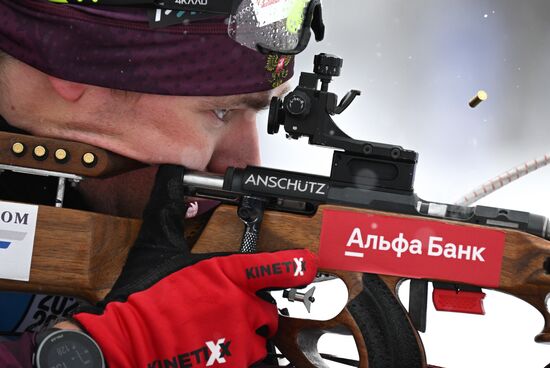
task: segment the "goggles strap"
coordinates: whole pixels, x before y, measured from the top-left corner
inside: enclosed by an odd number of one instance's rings
[[[176,10],[191,11],[201,12],[205,12],[223,15],[229,15],[234,7],[233,3],[236,1],[218,0],[163,0],[162,2],[158,1],[155,1],[155,5],[160,8]],[[236,2],[239,3],[243,0]]]
[[[212,14],[190,11],[176,10],[156,8],[157,9],[148,9],[148,14],[149,26],[154,29],[155,28],[162,28],[167,27],[189,21],[196,21],[208,19],[213,18]]]

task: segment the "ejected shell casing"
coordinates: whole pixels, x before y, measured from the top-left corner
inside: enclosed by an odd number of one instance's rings
[[[486,92],[482,90],[481,90],[477,92],[477,94],[471,100],[469,103],[469,105],[471,108],[475,108],[477,106],[488,98],[488,96]]]

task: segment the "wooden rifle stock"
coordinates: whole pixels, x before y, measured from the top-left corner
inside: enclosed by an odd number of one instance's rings
[[[139,229],[140,221],[68,209],[40,206],[29,282],[0,280],[0,289],[77,296],[92,302],[100,300],[107,293],[119,274]],[[505,250],[499,290],[515,295],[536,307],[544,316],[545,324],[542,332],[536,336],[536,342],[550,342],[550,317],[545,305],[545,299],[550,290],[550,276],[544,270],[543,265],[550,256],[550,242],[533,235],[514,230],[502,229],[506,234]],[[338,331],[345,327],[353,334],[360,357],[361,367],[368,367],[368,352],[363,334],[351,312],[346,308],[330,321],[300,320],[282,317],[276,340],[277,345],[288,359],[298,367],[322,366],[316,360],[316,341],[321,335],[320,331]],[[270,211],[265,212],[259,244],[259,251],[272,251],[306,247],[314,252],[318,250],[322,214],[325,209],[343,209],[337,206],[321,206],[313,217]],[[193,247],[195,253],[238,251],[243,228],[234,206],[222,205],[214,211]],[[363,291],[364,286],[361,273],[332,270],[321,270],[341,277],[349,291],[348,303]],[[381,278],[395,296],[396,286],[401,278],[392,276],[385,276]],[[195,221],[186,233],[187,237],[196,237],[198,229],[204,224]],[[379,212],[345,207],[345,210],[371,214]],[[393,216],[411,217],[394,213]]]

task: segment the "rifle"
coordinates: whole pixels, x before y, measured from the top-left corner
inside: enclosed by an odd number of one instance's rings
[[[538,342],[550,342],[550,319],[544,300],[550,289],[550,236],[547,218],[523,212],[479,206],[471,208],[423,201],[414,194],[413,185],[417,153],[401,147],[352,139],[338,128],[330,116],[344,111],[360,92],[351,90],[339,103],[336,95],[327,91],[330,81],[341,72],[342,60],[322,53],[315,58],[314,73],[302,73],[298,87],[282,100],[275,98],[271,104],[267,131],[276,134],[281,124],[290,138],[309,137],[309,143],[335,148],[330,177],[258,167],[230,168],[222,175],[191,172],[184,177],[189,195],[218,199],[223,202],[203,223],[194,224],[187,236],[194,243],[193,252],[246,251],[268,251],[307,247],[321,256],[319,280],[339,276],[349,290],[346,307],[330,321],[298,320],[282,316],[275,344],[296,367],[326,367],[317,349],[317,341],[326,332],[352,334],[357,345],[360,367],[426,367],[425,356],[418,332],[425,329],[428,282],[434,282],[436,306],[440,309],[481,313],[482,286],[510,293],[528,302],[540,311],[545,320],[543,331],[534,338]],[[29,282],[0,280],[0,289],[70,295],[97,302],[106,294],[118,275],[139,228],[139,221],[62,208],[40,206]],[[0,161],[4,170],[26,171],[59,177],[75,181],[87,176],[104,177],[127,169],[126,165],[114,165],[124,159],[94,147],[27,136],[1,135]],[[81,161],[37,160],[36,155],[20,153],[16,142],[25,147],[42,146],[53,153],[62,143],[72,157],[83,157]],[[408,314],[395,296],[400,280],[412,278]],[[308,304],[312,299],[294,290],[287,290],[286,297]],[[92,153],[95,164],[83,159],[86,153]],[[82,176],[69,177],[75,172]]]

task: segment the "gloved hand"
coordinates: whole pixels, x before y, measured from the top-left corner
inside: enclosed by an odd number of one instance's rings
[[[181,221],[186,211],[183,192],[183,168],[165,165],[160,167],[152,194],[144,215],[144,221],[137,240],[130,253],[122,273],[105,300],[94,307],[83,308],[72,317],[99,343],[109,367],[162,367],[166,366],[183,367],[205,367],[223,363],[228,367],[247,367],[266,356],[266,339],[276,332],[278,321],[277,309],[273,303],[256,295],[260,290],[306,286],[316,276],[317,260],[314,254],[305,250],[295,250],[270,253],[244,254],[191,254],[184,240]]]

